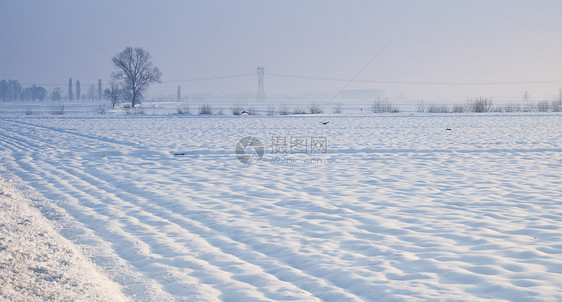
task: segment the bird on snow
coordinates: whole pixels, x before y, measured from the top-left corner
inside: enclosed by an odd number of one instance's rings
[[[446,131],[452,131],[452,129],[450,128],[446,128]]]
[[[320,122],[324,125],[326,125],[330,122],[328,121],[324,121],[326,122]]]

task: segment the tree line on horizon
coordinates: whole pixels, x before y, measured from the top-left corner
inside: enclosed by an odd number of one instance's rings
[[[80,80],[75,80],[75,87],[73,84],[72,78],[69,78],[67,93],[64,95],[64,90],[60,87],[54,87],[50,93],[44,87],[33,84],[32,86],[24,88],[22,84],[17,80],[10,79],[6,80],[4,79],[0,80],[0,99],[5,102],[8,101],[44,101],[48,99],[54,102],[63,100],[74,101],[74,100],[79,101],[85,96],[90,100],[103,100],[102,80],[98,79],[97,89],[92,83],[88,88],[86,95],[82,94]]]
[[[150,53],[141,48],[126,47],[123,51],[112,57],[112,61],[117,70],[111,73],[111,79],[108,86],[104,91],[102,88],[102,80],[98,79],[97,91],[94,84],[89,86],[86,95],[91,100],[102,100],[105,96],[105,99],[110,101],[113,107],[118,103],[124,101],[130,101],[132,107],[141,103],[144,93],[152,83],[160,82],[161,73],[157,67],[152,64]],[[45,101],[48,97],[54,102],[64,99],[70,101],[80,101],[82,97],[81,84],[79,80],[74,81],[69,77],[66,96],[61,87],[55,87],[50,93],[43,87],[34,84],[30,87],[24,88],[19,81],[10,79],[6,80],[0,80],[0,100],[5,101]],[[179,86],[177,94],[180,100],[181,92]]]

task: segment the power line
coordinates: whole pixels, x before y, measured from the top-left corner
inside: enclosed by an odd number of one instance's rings
[[[235,78],[247,77],[254,76],[254,73],[247,73],[245,74],[228,75],[222,76],[218,76],[206,78],[195,78],[175,80],[161,81],[161,83],[176,83],[189,82],[204,81],[208,81],[209,79],[216,80]],[[32,86],[30,85],[45,86],[66,86],[69,84],[67,83],[62,84],[48,83],[31,83],[23,82],[25,83],[21,83],[21,85],[27,85]],[[87,86],[92,85],[97,86],[97,83],[81,83],[81,85],[83,85]],[[101,85],[104,86],[108,86],[105,84]]]
[[[385,84],[414,85],[458,86],[482,86],[505,85],[530,85],[553,84],[562,84],[562,80],[521,81],[491,81],[487,82],[481,81],[477,82],[465,81],[392,81],[377,80],[353,79],[336,78],[313,76],[277,73],[268,73],[268,76],[298,79],[310,80],[358,83]],[[255,73],[246,73],[240,74],[219,76],[204,78],[193,78],[173,80],[163,81],[160,83],[176,83],[191,82],[215,80],[219,80],[236,78],[251,77],[255,76]],[[66,87],[69,83],[50,83],[24,82],[20,85],[27,86],[31,86],[33,85],[51,87]],[[86,87],[93,85],[97,87],[98,83],[81,83],[81,86]],[[107,87],[107,84],[103,84],[102,87]]]
[[[286,74],[272,73],[268,73],[269,76],[301,79],[314,80],[328,81],[349,82],[364,83],[387,84],[396,84],[419,85],[479,85],[502,85],[543,84],[558,84],[562,83],[562,80],[531,81],[508,81],[486,82],[441,82],[419,81],[393,81],[371,80],[364,80],[356,79],[352,80],[340,78],[333,78],[310,76],[306,76]]]
[[[225,98],[226,99],[230,101],[229,97],[225,94],[223,90],[214,82],[212,78],[211,78],[196,64],[195,63],[185,52],[176,45],[176,47],[185,58],[205,77],[206,81],[207,80],[213,84],[213,85]]]
[[[252,73],[247,73],[245,74],[229,75],[212,77],[204,78],[196,78],[177,80],[173,80],[163,81],[160,83],[176,83],[189,82],[204,81],[208,81],[209,79],[213,80],[217,80],[233,78],[239,78],[253,76],[255,75]]]
[[[60,86],[65,87],[69,84],[68,83],[62,84],[44,83],[27,83],[23,82],[25,83],[19,83],[23,86],[30,86],[34,85],[39,86],[49,86],[47,87]],[[93,84],[87,83],[81,83],[81,87],[87,87],[91,85],[94,85],[96,88],[98,85],[98,83],[91,83]],[[107,87],[107,85],[106,84],[102,84],[102,87]],[[73,85],[74,87],[74,82]]]
[[[340,89],[328,102],[328,104],[332,102],[350,83],[354,81],[357,76],[378,56],[389,44],[391,42],[389,41],[372,56],[367,63],[366,63],[354,74],[352,78],[348,79],[345,83]]]

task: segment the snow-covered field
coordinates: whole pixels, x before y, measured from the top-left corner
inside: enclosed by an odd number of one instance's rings
[[[59,227],[59,233],[79,246],[133,300],[240,301],[285,300],[325,301],[498,300],[521,301],[562,300],[562,114],[432,114],[404,113],[388,115],[358,114],[356,110],[339,115],[307,116],[199,116],[162,114],[128,115],[116,113],[97,115],[92,108],[56,117],[48,113],[29,115],[11,109],[0,112],[0,154],[3,177],[14,181],[21,190],[34,197],[36,207]],[[259,139],[266,149],[262,161],[254,165],[243,165],[234,154],[237,141],[248,136]],[[326,152],[277,154],[280,141],[304,138],[309,144],[319,137],[327,142]]]
[[[19,192],[10,182],[0,179],[0,300],[5,301],[87,301],[128,301],[117,284],[108,279],[96,266],[91,263],[75,245],[65,239],[53,229],[52,225],[36,208],[32,207],[28,199]]]

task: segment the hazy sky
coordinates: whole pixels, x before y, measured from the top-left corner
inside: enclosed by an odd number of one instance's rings
[[[390,97],[400,96],[414,100],[463,100],[469,97],[484,96],[499,100],[519,100],[526,90],[536,101],[554,96],[562,86],[562,1],[493,1],[327,1],[51,1],[1,0],[0,5],[0,78],[16,79],[25,84],[38,83],[51,90],[57,84],[65,89],[69,77],[80,80],[84,84],[95,83],[99,77],[106,83],[113,69],[110,58],[128,46],[139,46],[150,52],[154,63],[161,69],[163,83],[154,85],[150,94],[176,94],[177,84],[181,85],[183,94],[202,93],[220,94],[210,81],[182,81],[206,77],[189,62],[189,58],[209,77],[244,75],[240,77],[213,80],[227,94],[257,91],[256,67],[261,64],[265,69],[266,95],[334,92],[342,88],[346,81],[330,81],[278,76],[286,75],[349,80],[362,68],[356,79],[373,82],[351,82],[347,89],[384,89]],[[365,65],[384,45],[387,45],[370,64]]]

